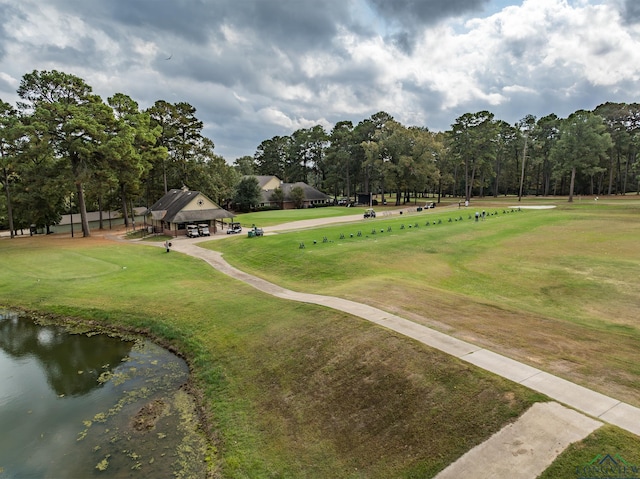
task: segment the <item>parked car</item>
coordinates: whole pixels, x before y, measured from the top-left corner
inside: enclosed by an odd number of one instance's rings
[[[187,225],[187,231],[186,233],[187,237],[192,238],[200,237],[199,236],[198,227],[195,225]]]
[[[240,223],[234,222],[232,222],[229,226],[228,231],[227,229],[227,234],[238,234],[242,232],[242,228]]]
[[[364,214],[364,218],[375,218],[376,216],[376,214],[374,210],[372,209],[367,209]]]
[[[209,228],[207,224],[198,224],[198,232],[200,236],[210,236],[210,233]]]

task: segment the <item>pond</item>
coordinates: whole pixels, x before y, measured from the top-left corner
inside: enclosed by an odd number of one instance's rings
[[[206,477],[206,440],[198,431],[198,423],[193,400],[182,387],[187,381],[189,372],[186,364],[181,358],[145,339],[127,339],[89,332],[70,332],[60,325],[39,324],[32,319],[10,312],[0,310],[0,479],[29,478],[67,478]]]

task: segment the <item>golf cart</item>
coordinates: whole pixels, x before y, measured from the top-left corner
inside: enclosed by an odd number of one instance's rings
[[[364,218],[375,218],[376,216],[376,214],[374,210],[372,209],[367,209],[364,214]]]
[[[186,236],[190,238],[194,238],[199,237],[198,227],[195,225],[187,225],[186,230]]]
[[[227,229],[227,234],[238,234],[242,232],[242,228],[240,223],[234,222],[232,222],[229,226],[228,231]]]
[[[200,236],[210,236],[210,233],[209,228],[207,224],[198,224],[198,232]]]
[[[254,225],[253,225],[251,229],[248,232],[248,238],[262,236],[264,235],[263,229],[259,228]]]

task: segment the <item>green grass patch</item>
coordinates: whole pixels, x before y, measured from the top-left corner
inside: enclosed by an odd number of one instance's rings
[[[574,479],[582,477],[609,477],[613,478],[622,477],[638,477],[640,473],[640,438],[630,433],[623,432],[613,426],[603,426],[581,442],[570,445],[538,479]],[[626,472],[621,472],[617,469],[607,469],[611,467],[617,467],[626,468]]]
[[[366,302],[441,329],[612,396],[640,406],[640,371],[637,348],[640,338],[637,310],[640,303],[640,242],[640,202],[637,198],[559,203],[556,209],[509,212],[514,199],[477,203],[466,209],[451,208],[337,225],[267,236],[256,241],[240,238],[205,245],[223,252],[227,261],[244,270],[294,290],[333,295]],[[484,221],[476,222],[473,213],[484,210],[489,214]]]
[[[522,413],[539,395],[379,327],[341,313],[314,306],[275,299],[218,273],[203,262],[156,247],[51,236],[0,240],[0,304],[148,331],[187,356],[215,444],[212,461],[223,478],[429,478]],[[637,326],[639,201],[606,200],[561,204],[554,210],[528,210],[506,213],[514,198],[475,203],[468,209],[453,207],[333,226],[249,239],[244,235],[211,242],[206,246],[222,250],[233,265],[295,290],[317,292],[354,299],[392,311],[636,404],[640,387]],[[561,455],[544,477],[575,477],[575,468],[601,454],[616,454],[637,465],[640,448],[637,438],[607,425]],[[258,226],[308,218],[332,208],[279,213]],[[491,213],[483,223],[468,218],[478,208]],[[334,208],[349,214],[352,208]]]
[[[259,212],[238,214],[233,221],[240,222],[243,227],[250,227],[254,224],[259,227],[271,226],[289,222],[323,218],[357,215],[361,216],[368,207],[363,206],[353,207],[334,206],[330,207],[312,208],[283,210],[272,210]],[[374,209],[380,212],[393,210],[400,208],[395,206],[381,206]]]
[[[523,412],[532,402],[542,399],[539,395],[367,322],[325,308],[275,299],[218,273],[202,262],[175,252],[167,255],[162,248],[85,239],[66,239],[51,236],[0,240],[0,304],[92,321],[100,324],[144,330],[181,351],[188,359],[215,444],[213,462],[223,477],[234,478],[349,478],[430,477]]]

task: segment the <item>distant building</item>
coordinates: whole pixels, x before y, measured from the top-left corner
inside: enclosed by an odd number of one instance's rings
[[[124,224],[124,218],[121,211],[91,211],[87,213],[87,220],[89,224],[89,229],[93,231],[102,228],[111,230],[119,227]],[[82,230],[81,219],[80,213],[61,215],[61,219],[57,224],[50,227],[50,232],[61,233],[68,233],[74,231],[78,232]],[[144,222],[146,207],[134,207],[134,218],[129,217],[138,227],[142,227]],[[47,233],[46,228],[36,228],[31,232],[39,234]]]
[[[296,187],[301,188],[304,193],[302,208],[307,208],[319,206],[323,206],[332,202],[331,197],[321,192],[315,188],[303,182],[289,183],[285,183],[275,176],[255,176],[262,190],[262,202],[259,206],[273,206],[282,207],[282,209],[293,209],[296,207],[291,195],[291,190]],[[278,187],[282,190],[284,199],[281,203],[273,198],[274,192]]]
[[[172,189],[153,205],[149,209],[147,213],[151,216],[151,222],[154,232],[167,234],[173,236],[186,235],[187,224],[205,224],[213,229],[214,234],[217,230],[217,221],[222,225],[223,218],[233,218],[234,215],[221,207],[200,192],[184,189]]]

